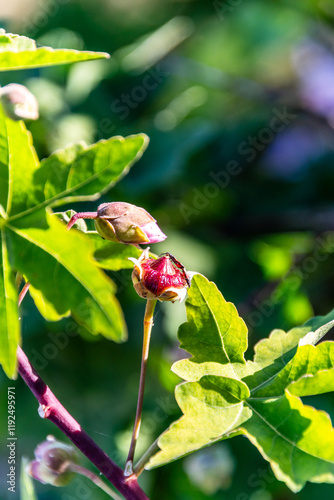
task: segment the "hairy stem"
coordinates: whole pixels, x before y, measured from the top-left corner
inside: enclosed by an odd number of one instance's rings
[[[80,212],[82,213],[77,213],[73,215],[67,225],[67,229],[69,230],[75,223],[78,219],[95,219],[97,216],[97,212]]]
[[[149,351],[150,340],[153,323],[153,314],[157,300],[147,300],[145,312],[143,330],[144,328],[141,368],[139,389],[136,414],[134,427],[130,447],[125,470],[125,476],[131,476],[133,473],[133,462],[135,450],[140,428],[145,384],[147,362]]]
[[[73,443],[105,476],[125,498],[127,500],[150,500],[138,485],[136,477],[125,478],[122,469],[107,456],[106,454],[82,429],[78,422],[74,419],[62,405],[32,366],[22,349],[19,346],[17,351],[18,365],[18,372],[32,392],[39,403],[39,414],[44,418],[46,418],[55,424]]]

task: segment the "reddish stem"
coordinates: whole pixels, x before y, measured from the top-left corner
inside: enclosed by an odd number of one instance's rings
[[[69,230],[75,223],[78,219],[94,219],[98,216],[97,212],[83,212],[81,213],[77,213],[71,217],[71,218],[67,225],[67,229]]]
[[[28,282],[26,282],[21,291],[18,297],[18,305],[20,306],[25,296],[29,289],[30,285],[30,283]]]
[[[126,479],[121,468],[117,466],[95,442],[81,428],[79,424],[66,410],[34,369],[22,349],[19,346],[17,351],[18,365],[18,371],[21,376],[36,398],[40,405],[40,414],[55,424],[74,444],[105,476],[125,498],[127,500],[149,500],[145,493],[141,489],[135,477]]]

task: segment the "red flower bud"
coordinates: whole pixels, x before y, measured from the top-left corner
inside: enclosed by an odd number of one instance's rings
[[[4,111],[7,116],[14,121],[28,119],[34,120],[38,119],[39,115],[38,103],[35,97],[25,86],[18,84],[10,84],[0,88],[0,100]]]
[[[139,259],[129,258],[134,262],[135,266],[132,275],[132,280],[136,291],[143,298],[152,300],[157,299],[161,301],[174,301],[178,300],[181,302],[186,296],[187,290],[190,286],[190,278],[182,264],[178,261],[169,253],[163,254],[157,259],[149,258],[149,250],[147,247]]]
[[[134,244],[157,243],[165,240],[167,236],[161,231],[154,218],[144,209],[128,203],[122,202],[103,203],[98,208],[95,223],[96,229],[102,237],[108,240],[129,244]]]

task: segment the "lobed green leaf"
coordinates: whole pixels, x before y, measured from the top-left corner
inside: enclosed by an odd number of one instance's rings
[[[296,493],[308,482],[334,482],[333,428],[328,414],[304,405],[297,396],[312,395],[334,390],[334,342],[325,342],[313,347],[333,326],[334,311],[325,317],[315,318],[303,326],[290,331],[274,330],[268,338],[259,342],[255,348],[254,361],[244,361],[243,353],[246,348],[246,328],[233,306],[227,303],[214,285],[201,276],[194,276],[186,305],[188,321],[179,328],[181,347],[186,348],[194,357],[173,364],[173,370],[187,381],[176,388],[176,399],[184,415],[161,435],[158,441],[160,449],[146,464],[146,468],[156,467],[219,440],[242,434],[246,435],[270,463],[278,479],[284,481]]]
[[[206,374],[223,375],[239,378],[244,374],[245,370],[252,369],[245,365],[244,353],[247,348],[247,328],[244,322],[239,316],[234,305],[226,301],[215,285],[199,274],[192,278],[192,283],[186,303],[187,315],[187,322],[181,325],[178,334],[180,341],[180,347],[192,354],[191,358],[178,361],[173,365],[172,370],[183,379],[190,381],[196,381]]]
[[[28,37],[20,36],[16,34],[7,33],[2,28],[0,31],[0,71],[16,70],[71,63],[96,59],[109,58],[109,54],[101,52],[81,51],[70,49],[54,49],[50,47],[36,47],[36,42]]]
[[[172,424],[168,431],[159,438],[158,443],[161,450],[150,459],[145,468],[150,469],[172,461],[221,439],[225,435],[232,431],[251,416],[251,412],[244,406],[242,400],[248,397],[249,391],[246,385],[239,381],[225,377],[204,376],[200,381],[182,384],[176,388],[176,399],[184,415],[176,422]]]
[[[279,480],[284,481],[292,491],[297,492],[309,481],[334,483],[334,432],[330,418],[325,412],[319,411],[309,406],[304,405],[299,398],[290,394],[287,390],[284,395],[278,398],[250,399],[246,402],[252,413],[252,417],[246,422],[242,424],[241,428],[249,439],[259,450],[265,459],[269,461],[276,476]]]
[[[25,189],[27,196],[24,211],[22,207],[11,212],[11,216],[22,213],[28,213],[48,205],[60,205],[65,203],[97,199],[108,190],[128,172],[133,163],[140,158],[148,142],[147,137],[142,134],[125,138],[121,137],[114,137],[108,140],[102,140],[92,146],[88,146],[83,143],[73,145],[63,150],[59,150],[41,162],[39,169],[35,171],[33,181],[26,184]]]
[[[126,336],[126,329],[121,309],[115,297],[115,287],[113,283],[101,270],[96,267],[92,254],[93,250],[88,239],[80,231],[68,231],[63,223],[55,216],[42,210],[16,220],[8,225],[10,241],[13,254],[13,264],[18,271],[25,276],[34,288],[40,292],[37,297],[36,304],[42,314],[46,314],[47,319],[56,319],[71,313],[78,323],[84,326],[94,335],[101,334],[108,338],[118,341],[124,340]],[[37,294],[33,292],[33,299]]]

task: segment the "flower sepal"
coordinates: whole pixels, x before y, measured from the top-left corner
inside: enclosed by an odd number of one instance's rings
[[[149,257],[149,248],[146,248],[139,259],[129,258],[134,264],[134,268],[132,274],[133,285],[139,296],[146,299],[150,300],[169,301],[173,302],[178,301],[180,302],[184,300],[187,294],[187,291],[190,286],[190,273],[187,273],[183,265],[172,255],[168,253],[162,255],[157,259],[153,259]]]

